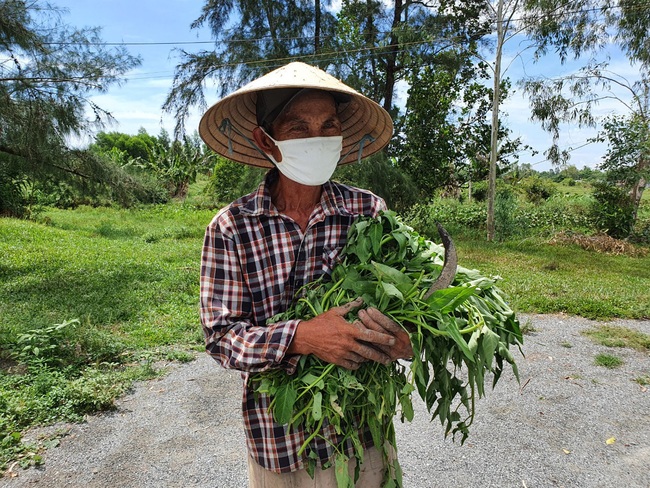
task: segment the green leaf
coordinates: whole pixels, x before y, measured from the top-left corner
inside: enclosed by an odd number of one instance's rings
[[[348,470],[348,463],[349,459],[346,455],[342,453],[337,453],[335,460],[335,471],[337,483],[337,488],[354,488],[354,484]]]
[[[396,298],[400,300],[404,300],[403,294],[400,292],[396,286],[390,283],[383,282],[381,283],[384,293],[390,297],[392,297]]]
[[[383,235],[383,226],[378,222],[372,224],[369,229],[369,237],[371,241],[373,254],[374,256],[378,256],[380,252],[381,242]]]
[[[324,382],[322,378],[320,378],[314,374],[310,373],[307,373],[302,376],[301,381],[307,385],[315,387],[321,391],[324,387]]]
[[[474,363],[475,361],[474,355],[473,355],[458,328],[452,317],[450,321],[445,321],[443,325],[441,325],[441,329],[446,330],[449,334],[449,335],[459,347],[465,356],[470,362]]]
[[[499,344],[499,335],[490,329],[485,325],[482,329],[482,340],[480,341],[481,353],[484,362],[487,368],[491,369],[491,365],[494,357],[495,352]]]
[[[443,313],[448,313],[456,309],[464,302],[475,293],[474,288],[470,287],[455,286],[434,292],[426,301],[429,306],[435,310],[439,310]]]
[[[399,399],[403,415],[406,420],[410,422],[414,419],[414,410],[410,395],[401,395]]]
[[[384,264],[373,261],[372,260],[372,264],[376,271],[375,275],[381,280],[396,284],[409,284],[413,283],[408,275],[392,267],[384,265]]]
[[[291,384],[285,384],[277,389],[275,398],[276,402],[273,411],[273,417],[277,423],[285,425],[289,423],[291,419],[297,395],[296,391]]]
[[[322,393],[323,392],[319,391],[314,394],[313,399],[312,409],[312,413],[313,419],[317,421],[322,418]]]

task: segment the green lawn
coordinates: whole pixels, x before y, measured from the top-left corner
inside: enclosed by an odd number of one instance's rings
[[[526,239],[521,241],[489,244],[483,241],[458,241],[460,263],[467,267],[476,268],[486,273],[502,276],[501,287],[507,295],[514,309],[520,312],[537,313],[551,313],[562,312],[594,319],[625,318],[650,318],[650,256],[638,257],[607,255],[584,250],[576,246],[565,246],[551,245],[541,239]]]

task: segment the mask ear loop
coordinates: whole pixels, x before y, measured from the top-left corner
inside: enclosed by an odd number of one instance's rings
[[[251,147],[261,154],[261,155],[275,166],[275,162],[272,161],[267,154],[258,147],[256,143],[235,127],[231,122],[229,118],[224,118],[219,128],[220,132],[227,136],[228,140],[228,153],[231,154],[233,153],[232,140],[232,133],[233,131],[245,140],[249,145]]]
[[[358,164],[361,160],[362,155],[364,146],[366,142],[371,143],[377,139],[369,133],[363,136],[358,142],[359,146],[357,158]],[[347,158],[353,151],[356,143],[348,152],[339,159],[339,162]]]

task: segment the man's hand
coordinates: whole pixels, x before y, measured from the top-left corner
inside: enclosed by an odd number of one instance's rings
[[[361,363],[369,360],[388,364],[392,359],[391,355],[386,353],[396,344],[396,338],[379,327],[373,329],[366,327],[360,320],[350,323],[345,320],[345,315],[349,312],[362,305],[363,301],[361,298],[342,306],[333,308],[309,320],[300,322],[288,351],[291,354],[313,354],[325,361],[353,370],[357,370]]]
[[[398,359],[409,359],[413,357],[413,352],[409,334],[398,324],[375,308],[370,308],[359,311],[358,315],[363,325],[367,328],[380,333],[387,333],[393,336],[396,341],[394,346],[374,345],[379,348],[394,361]]]

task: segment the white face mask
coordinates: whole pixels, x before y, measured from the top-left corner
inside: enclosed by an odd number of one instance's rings
[[[272,155],[268,155],[283,175],[295,182],[309,186],[316,186],[321,185],[330,179],[341,157],[342,145],[342,136],[314,137],[277,141],[266,134],[274,142],[280,151],[283,160],[276,162]]]

